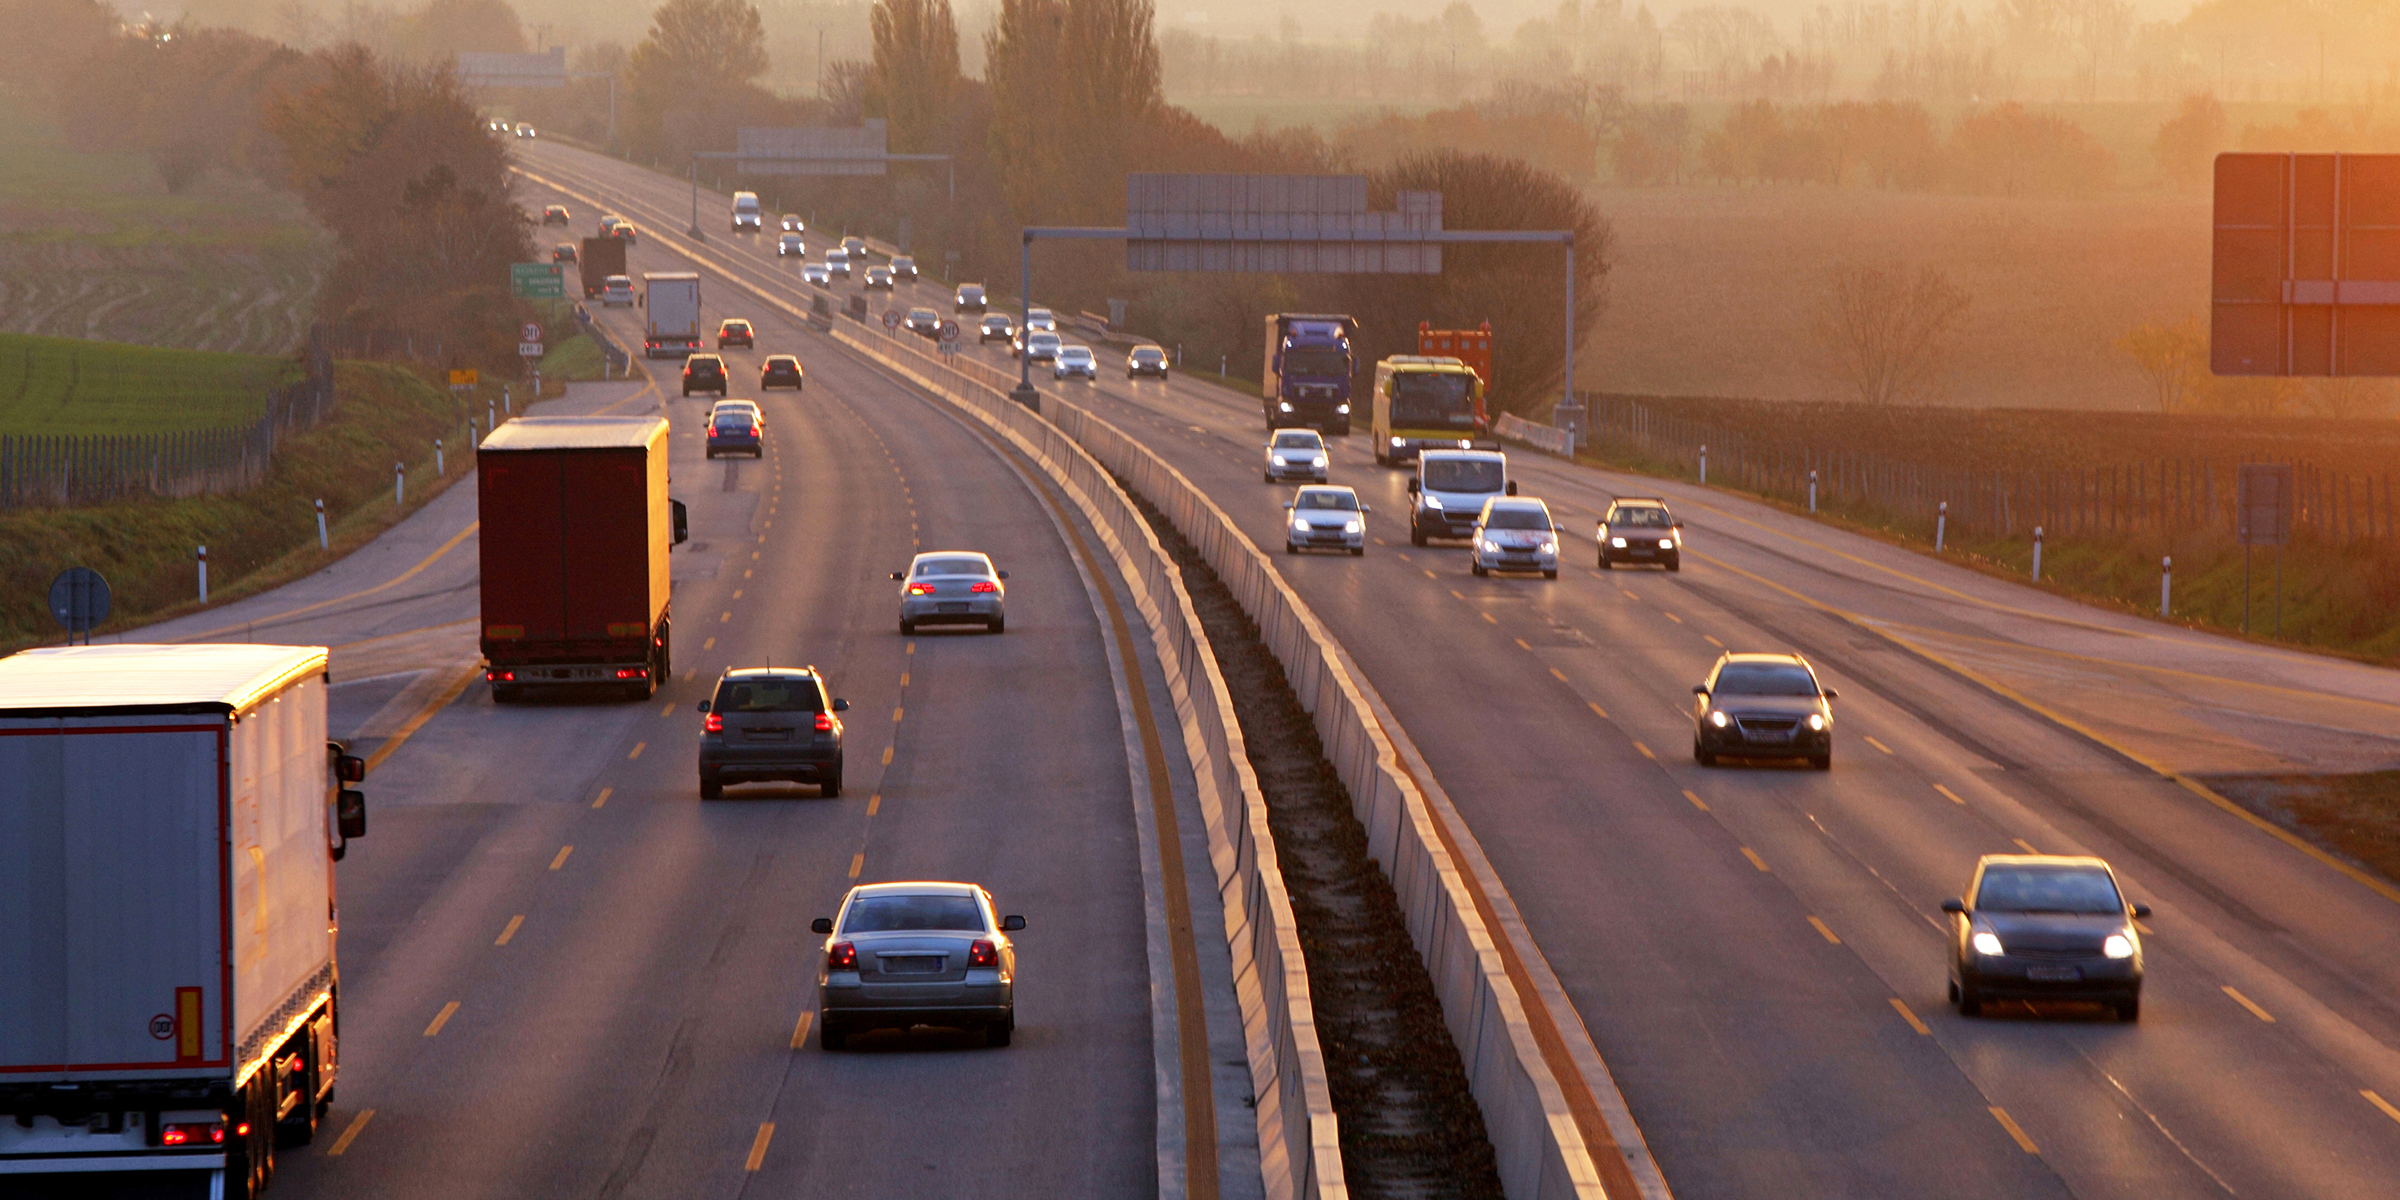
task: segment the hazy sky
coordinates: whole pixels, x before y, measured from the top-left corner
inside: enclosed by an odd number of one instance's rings
[[[1346,27],[1362,29],[1368,17],[1379,11],[1421,17],[1435,15],[1453,0],[1350,0],[1332,5],[1299,3],[1295,0],[1156,0],[1160,28],[1180,26],[1243,35],[1255,29],[1276,27],[1282,14],[1290,13],[1300,21],[1305,37],[1332,39],[1346,37]],[[1653,13],[1662,23],[1684,9],[1715,3],[1767,13],[1787,36],[1797,33],[1798,18],[1830,0],[1647,0]],[[1470,0],[1491,35],[1503,38],[1525,19],[1555,11],[1558,0]],[[2178,19],[2191,10],[2193,0],[2132,0],[2139,21]],[[1979,14],[1990,9],[1992,0],[1965,0],[1964,8]],[[1623,0],[1628,12],[1646,0]],[[1193,13],[1209,14],[1205,23],[1190,20]]]

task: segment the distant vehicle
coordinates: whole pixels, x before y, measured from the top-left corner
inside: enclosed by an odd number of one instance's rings
[[[10,766],[0,778],[0,823],[8,853],[0,975],[9,995],[0,1037],[0,1178],[10,1196],[105,1196],[189,1180],[194,1195],[252,1196],[274,1173],[277,1148],[309,1142],[328,1111],[337,1083],[337,871],[349,839],[366,835],[364,763],[328,737],[326,648],[238,644],[121,645],[27,649],[0,660],[0,717]],[[45,1185],[39,1174],[84,1183]]]
[[[913,283],[918,279],[919,274],[916,262],[912,256],[902,255],[893,257],[890,261],[890,269],[894,277],[899,281]]]
[[[1354,319],[1345,315],[1269,314],[1265,318],[1262,390],[1264,418],[1270,430],[1290,426],[1313,426],[1330,434],[1347,435],[1350,426],[1352,381],[1356,369],[1352,340],[1358,329]]]
[[[806,233],[805,223],[798,214],[786,213],[781,215],[780,224],[780,230],[784,232],[797,233]]]
[[[598,297],[610,276],[628,276],[627,253],[629,240],[603,235],[582,240],[576,261],[584,294],[587,298]]]
[[[638,239],[638,231],[632,222],[620,216],[609,215],[603,217],[600,222],[600,232],[602,236],[619,238],[628,243],[635,243]]]
[[[1539,571],[1547,579],[1557,579],[1559,568],[1559,534],[1545,502],[1535,498],[1498,497],[1486,501],[1470,534],[1471,572],[1481,578],[1495,571]]]
[[[1404,464],[1425,448],[1498,449],[1484,414],[1484,384],[1471,368],[1455,357],[1392,356],[1377,363],[1370,415],[1371,435],[1377,463],[1384,465]]]
[[[705,716],[697,758],[699,798],[719,799],[728,783],[785,781],[817,785],[823,798],[839,798],[843,784],[843,723],[837,715],[850,707],[846,699],[828,698],[822,675],[815,666],[795,668],[735,668],[722,673],[709,698],[697,704]]]
[[[1265,448],[1264,481],[1273,483],[1293,478],[1311,479],[1320,483],[1327,481],[1329,469],[1329,452],[1321,436],[1314,430],[1277,430]]]
[[[765,421],[763,412],[756,401],[749,399],[729,399],[721,398],[711,405],[710,416],[712,420],[719,414],[729,412],[737,412],[745,415],[756,421],[763,431]]]
[[[979,325],[978,340],[980,345],[997,339],[1011,344],[1013,355],[1014,349],[1015,332],[1013,320],[1008,315],[995,313],[984,316]]]
[[[1063,345],[1058,350],[1053,360],[1054,379],[1064,379],[1070,376],[1079,376],[1096,382],[1097,376],[1096,360],[1090,347],[1079,345]]]
[[[1018,340],[1017,353],[1031,362],[1048,362],[1054,360],[1062,344],[1062,339],[1055,333],[1034,331],[1023,334]]]
[[[956,289],[954,297],[954,312],[983,313],[987,306],[986,288],[981,283],[961,283]]]
[[[1620,563],[1657,563],[1670,572],[1679,571],[1683,524],[1674,518],[1661,498],[1621,496],[1614,500],[1599,522],[1596,533],[1598,568],[1609,569]]]
[[[1008,935],[1027,926],[1023,916],[998,917],[990,894],[974,883],[912,882],[852,886],[835,917],[812,920],[812,931],[826,936],[819,974],[819,1045],[828,1052],[843,1049],[853,1035],[879,1028],[904,1029],[921,1024],[983,1031],[988,1046],[1007,1047],[1013,1032],[1014,945]]]
[[[972,551],[945,551],[916,554],[907,570],[893,573],[892,578],[904,584],[899,597],[899,631],[904,635],[913,635],[920,624],[982,623],[992,634],[1005,631],[1007,572],[996,570],[988,556]]]
[[[877,289],[891,290],[894,285],[892,272],[887,266],[870,266],[865,273],[863,287],[867,289]]]
[[[722,358],[718,354],[692,353],[685,358],[681,375],[682,396],[688,397],[696,391],[717,393],[720,397],[726,395],[729,387],[728,371]]]
[[[908,331],[929,339],[939,339],[941,320],[936,312],[930,308],[919,307],[911,309],[906,315],[904,326]]]
[[[484,438],[477,451],[482,652],[495,703],[514,702],[530,690],[596,688],[646,699],[667,676],[671,666],[669,547],[687,537],[684,506],[668,498],[668,423],[658,416],[528,416],[505,422]]]
[[[679,356],[697,351],[701,345],[701,308],[699,275],[688,272],[645,274],[647,316],[646,357]]]
[[[563,242],[554,244],[552,252],[552,262],[557,263],[578,263],[578,248],[575,242]]]
[[[824,254],[824,264],[830,276],[838,276],[846,280],[852,276],[852,265],[847,251],[839,247],[828,249]]]
[[[830,285],[831,271],[823,262],[811,262],[803,265],[801,274],[804,281],[819,287],[826,287]]]
[[[1027,331],[1035,330],[1056,332],[1058,327],[1054,313],[1049,308],[1033,307],[1027,311],[1025,323]]]
[[[486,126],[487,132],[506,133],[511,131],[510,125],[507,121],[497,118],[487,119]]]
[[[737,191],[732,198],[731,224],[733,232],[755,232],[761,229],[763,220],[758,197],[753,191]]]
[[[1806,759],[1816,770],[1827,770],[1831,767],[1833,717],[1830,702],[1838,697],[1834,689],[1822,687],[1810,664],[1798,654],[1728,653],[1721,655],[1704,681],[1694,687],[1694,759],[1701,766],[1714,766],[1720,757]]]
[[[1407,489],[1413,498],[1410,527],[1412,545],[1424,546],[1429,538],[1468,538],[1485,501],[1496,496],[1515,496],[1518,486],[1508,476],[1505,454],[1494,451],[1469,450],[1421,451],[1416,474],[1408,480]]]
[[[756,458],[763,458],[763,425],[754,409],[724,407],[713,411],[708,421],[705,451],[705,458],[714,459],[721,454],[746,451]]]
[[[542,222],[543,226],[554,225],[566,226],[571,224],[570,212],[566,206],[554,204],[545,206],[542,216]]]
[[[767,356],[762,367],[760,387],[762,391],[774,387],[788,386],[795,390],[803,390],[805,381],[804,369],[796,356],[785,354]]]
[[[1136,346],[1129,352],[1126,363],[1126,371],[1128,379],[1143,375],[1154,375],[1163,380],[1168,377],[1170,366],[1169,358],[1162,347],[1145,344]]]
[[[604,308],[620,306],[632,307],[636,306],[637,300],[633,282],[629,277],[621,274],[607,277],[602,290],[601,297]]]
[[[853,262],[863,262],[867,255],[868,249],[865,238],[853,235],[844,237],[842,241],[842,248]]]
[[[1346,549],[1353,556],[1363,556],[1365,539],[1363,516],[1372,509],[1358,501],[1355,492],[1348,486],[1319,486],[1302,487],[1293,500],[1283,505],[1290,513],[1286,539],[1287,553],[1298,554],[1302,549],[1317,548]]]
[[[2137,920],[2151,916],[2150,905],[2127,901],[2108,863],[2093,857],[2037,855],[1986,855],[1979,859],[1965,898],[1945,901],[1941,907],[1950,916],[1949,995],[1963,1017],[1979,1016],[1985,1002],[2002,999],[2097,1002],[2111,1007],[2121,1022],[2138,1021],[2145,963]]]
[[[779,257],[806,257],[806,250],[803,236],[798,233],[787,232],[779,235],[777,251]]]
[[[754,333],[751,325],[746,319],[728,318],[721,321],[716,336],[718,348],[722,350],[730,346],[737,345],[747,349],[754,348]]]
[[[534,127],[527,123],[518,123],[514,128],[515,136],[522,139],[532,139],[538,136]]]

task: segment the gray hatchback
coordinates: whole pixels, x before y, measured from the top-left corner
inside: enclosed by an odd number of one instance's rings
[[[983,1030],[989,1045],[1008,1046],[1013,1029],[1014,946],[1008,935],[1026,927],[1023,916],[996,917],[990,894],[976,884],[949,882],[904,882],[861,885],[851,888],[835,918],[816,918],[811,930],[827,936],[818,974],[820,1047],[841,1050],[851,1034],[879,1028],[906,1029],[919,1025]]]
[[[827,699],[821,676],[814,667],[729,669],[720,678],[712,699],[699,702],[699,710],[706,715],[698,755],[699,793],[704,800],[720,798],[727,783],[783,781],[818,785],[824,798],[840,796],[843,776],[843,723],[835,714],[848,710],[846,699]]]

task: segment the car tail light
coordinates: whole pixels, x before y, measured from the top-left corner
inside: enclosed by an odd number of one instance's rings
[[[165,1125],[161,1130],[160,1143],[165,1146],[220,1145],[224,1142],[226,1133],[223,1123],[185,1123]]]
[[[704,724],[704,733],[722,733],[724,728],[722,715],[712,712],[705,717]]]
[[[992,941],[979,939],[972,943],[969,950],[967,965],[971,968],[980,967],[995,968],[999,966],[999,958],[995,945]]]
[[[234,1135],[238,1137],[246,1137],[250,1135],[251,1125],[247,1122],[241,1122],[236,1125],[233,1130]]]
[[[921,583],[909,584],[907,591],[911,595],[933,595],[936,589],[934,585]]]
[[[818,732],[831,732],[834,727],[832,716],[827,713],[821,712],[816,714],[814,726]]]
[[[999,589],[996,583],[988,581],[980,581],[971,585],[970,593],[997,593]]]
[[[842,970],[853,971],[858,970],[858,958],[854,944],[847,941],[839,941],[831,944],[828,950],[827,966],[829,970]]]

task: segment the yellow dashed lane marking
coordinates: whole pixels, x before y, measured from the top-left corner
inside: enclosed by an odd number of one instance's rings
[[[592,803],[591,807],[596,809],[604,806],[610,796],[613,792],[613,788],[604,787]]]
[[[327,1151],[328,1156],[338,1156],[344,1154],[375,1114],[376,1110],[366,1109],[359,1112]]]
[[[1931,1030],[1899,997],[1891,997],[1888,1002],[1912,1028],[1917,1034],[1930,1036]]]
[[[495,941],[495,946],[505,946],[511,941],[516,933],[521,927],[525,919],[524,915],[520,914],[512,917]]]
[[[2002,1107],[1992,1106],[1989,1110],[2006,1131],[2026,1154],[2039,1154],[2038,1148],[2017,1123]]]
[[[558,871],[568,859],[574,849],[573,845],[569,844],[562,847],[549,865],[549,870]]]
[[[1934,789],[1954,803],[1961,805],[1966,803],[1960,796],[1943,785],[1935,784]]]
[[[2031,855],[2040,853],[2033,845],[2021,838],[2012,838],[2011,840],[2027,854]]]
[[[1603,719],[1608,719],[1608,715],[1604,709],[1595,702],[1587,702],[1587,706],[1598,716]]]
[[[1554,667],[1549,669],[1552,676],[1561,682],[1569,682],[1568,677],[1558,669]]]
[[[1761,856],[1747,846],[1740,847],[1740,851],[1759,872],[1766,872],[1770,869]]]
[[[1705,801],[1692,791],[1687,789],[1683,791],[1684,797],[1699,810],[1705,812],[1710,810]]]
[[[882,756],[882,765],[887,766],[892,762],[894,752],[892,747],[887,746]]]
[[[1646,758],[1656,760],[1656,755],[1643,742],[1636,740],[1631,744]]]
[[[756,1172],[761,1169],[765,1155],[774,1131],[774,1122],[762,1122],[759,1128],[745,1163],[745,1171]]]
[[[848,877],[852,880],[856,880],[863,871],[863,852],[855,854],[848,871]]]
[[[2275,1023],[2275,1017],[2230,985],[2225,985],[2220,988],[2226,995],[2261,1021],[2267,1023]]]
[[[1806,918],[1808,922],[1828,943],[1837,945],[1841,944],[1841,939],[1818,917],[1811,915]]]
[[[646,747],[646,741],[644,742],[638,742],[630,751],[628,755],[628,760],[638,759],[642,752]]]
[[[803,1012],[797,1022],[790,1043],[790,1048],[798,1049],[803,1048],[815,1014]]]
[[[1895,753],[1892,749],[1870,735],[1863,739],[1871,746],[1883,753],[1890,755]]]
[[[422,1036],[428,1038],[435,1037],[460,1008],[460,1001],[453,1000],[447,1003],[427,1027]]]

